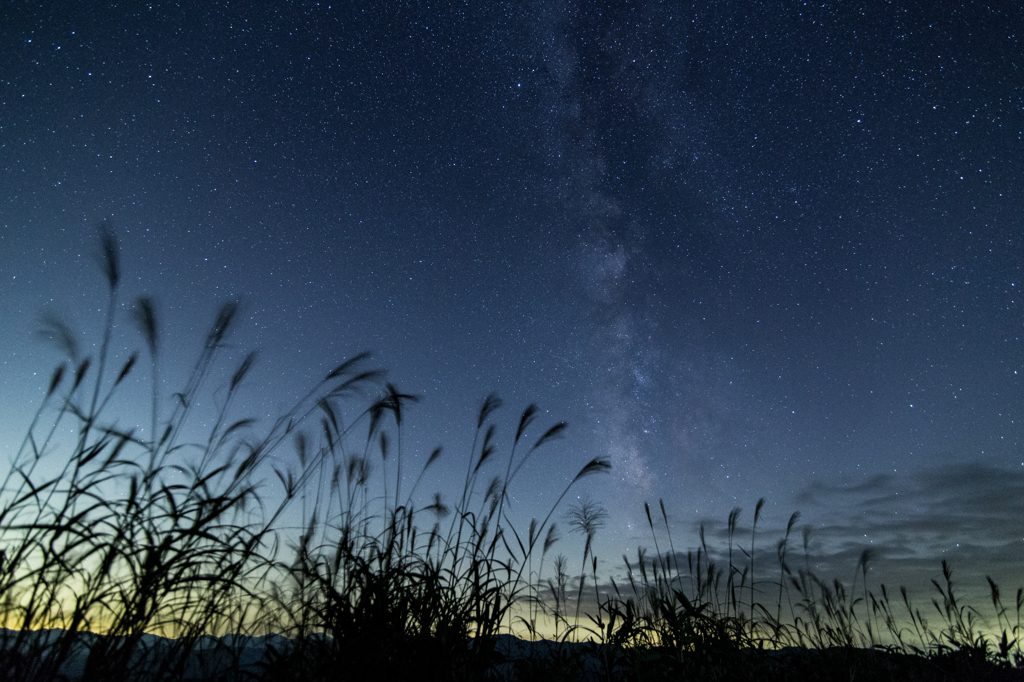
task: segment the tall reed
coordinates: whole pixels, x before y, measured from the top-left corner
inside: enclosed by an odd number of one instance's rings
[[[678,551],[662,500],[659,520],[644,506],[655,549],[624,558],[625,584],[601,583],[594,543],[608,513],[589,500],[568,510],[567,526],[584,537],[580,572],[573,576],[564,553],[547,562],[560,537],[554,515],[574,485],[611,467],[600,456],[586,463],[523,533],[511,520],[509,491],[526,464],[566,432],[562,421],[534,432],[539,409],[531,403],[519,415],[508,441],[499,436],[500,399],[490,394],[479,408],[455,503],[419,491],[428,471],[449,455],[437,447],[412,474],[402,429],[418,396],[400,391],[362,352],[339,364],[267,426],[236,415],[258,355],[249,352],[221,375],[239,307],[232,301],[220,306],[180,391],[168,397],[159,392],[167,359],[154,300],[140,297],[129,317],[142,335],[144,351],[121,354],[120,259],[112,230],[100,228],[100,262],[107,293],[96,356],[81,356],[79,339],[62,319],[46,317],[43,331],[67,356],[56,368],[0,487],[0,678],[38,681],[73,675],[90,680],[266,679],[327,680],[342,670],[353,676],[385,675],[397,679],[493,680],[505,658],[496,645],[499,634],[553,635],[538,624],[548,617],[560,647],[550,662],[520,666],[520,673],[537,678],[584,674],[582,660],[567,645],[589,639],[606,679],[645,679],[652,676],[771,679],[783,658],[751,654],[777,651],[800,670],[791,650],[821,654],[800,674],[808,680],[828,669],[840,676],[881,669],[849,652],[882,651],[973,675],[982,664],[1019,671],[1024,665],[1020,643],[1024,589],[1007,605],[992,578],[988,579],[996,633],[979,610],[962,602],[947,563],[928,607],[917,607],[904,586],[893,599],[886,585],[869,586],[870,551],[862,553],[850,583],[820,578],[810,569],[808,528],[803,528],[803,569],[790,558],[790,538],[800,516],[793,513],[774,549],[778,567],[766,568],[757,547],[764,498],[755,504],[747,551],[738,506],[727,517],[724,552],[710,547],[703,523],[695,549]],[[113,409],[146,354],[149,392],[137,426]],[[242,668],[242,646],[272,632],[288,637],[267,648],[257,670]],[[211,644],[208,634],[242,634]]]
[[[800,515],[793,513],[777,546],[777,579],[771,581],[754,575],[756,527],[764,499],[758,501],[750,531],[752,544],[744,565],[737,565],[731,542],[737,530],[738,508],[731,513],[726,528],[726,568],[717,568],[708,548],[704,526],[700,528],[700,546],[681,564],[662,502],[662,519],[670,550],[662,552],[649,506],[645,508],[656,551],[653,557],[641,549],[634,560],[624,557],[628,591],[611,582],[611,591],[600,599],[589,635],[629,658],[635,666],[657,661],[656,670],[705,677],[747,675],[766,680],[772,658],[750,658],[754,651],[885,651],[899,659],[873,661],[846,655],[828,658],[835,674],[844,676],[854,670],[878,672],[896,665],[917,669],[926,663],[955,676],[987,674],[993,669],[1024,670],[1020,641],[1024,589],[1018,589],[1014,605],[1004,606],[998,585],[988,577],[994,617],[986,629],[981,611],[960,602],[948,562],[942,561],[942,581],[932,581],[937,595],[931,600],[932,614],[937,616],[937,625],[911,602],[907,588],[900,587],[901,600],[892,600],[885,584],[872,588],[868,582],[869,549],[861,553],[851,584],[824,580],[810,570],[807,529],[804,533],[805,567],[794,573],[787,558],[789,538]],[[759,602],[755,585],[773,584],[774,605]],[[748,581],[749,609],[739,609],[739,595]],[[723,574],[737,578],[722,581]]]
[[[480,411],[460,501],[451,508],[437,494],[425,505],[414,495],[426,471],[443,457],[440,448],[431,453],[412,486],[404,489],[403,419],[416,396],[398,391],[361,353],[338,365],[258,435],[256,421],[235,416],[241,389],[257,360],[255,352],[242,357],[219,392],[210,391],[239,311],[235,301],[223,304],[214,319],[182,390],[165,403],[159,389],[164,354],[155,303],[147,296],[136,301],[131,318],[142,335],[150,366],[149,412],[134,429],[110,407],[137,367],[139,352],[118,358],[121,267],[117,242],[108,224],[100,225],[100,262],[108,290],[97,357],[79,357],[79,342],[67,323],[49,317],[44,330],[69,356],[58,368],[0,487],[0,623],[5,629],[0,647],[0,670],[20,680],[50,679],[83,658],[86,679],[180,679],[201,638],[208,633],[285,634],[298,644],[270,655],[266,675],[327,675],[339,665],[366,671],[412,672],[461,669],[467,679],[481,676],[491,662],[487,638],[510,624],[511,608],[532,591],[528,569],[536,552],[544,556],[557,536],[551,518],[568,491],[584,478],[609,470],[608,461],[597,457],[583,466],[525,538],[511,525],[505,504],[510,487],[533,453],[563,435],[564,422],[545,428],[529,448],[524,445],[539,410],[532,404],[522,412],[504,464],[485,487],[479,482],[497,460],[496,396],[487,397]],[[145,656],[148,632],[175,638],[156,663]],[[266,476],[272,473],[280,487],[269,505]],[[296,449],[292,466],[277,456],[289,442]],[[208,425],[204,436],[190,436],[201,418]],[[298,515],[303,531],[290,533],[287,526]],[[75,436],[70,446],[59,439],[69,429]],[[37,632],[52,627],[53,637]]]

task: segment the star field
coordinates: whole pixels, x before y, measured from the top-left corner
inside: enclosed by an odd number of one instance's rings
[[[597,6],[546,2],[355,8],[326,2],[253,7],[208,3],[8,8],[0,33],[0,319],[1,453],[17,447],[56,356],[32,336],[41,310],[57,310],[88,333],[104,298],[93,257],[95,224],[109,218],[120,239],[129,294],[154,293],[174,352],[165,377],[169,394],[220,300],[245,304],[237,346],[263,350],[246,408],[267,420],[341,359],[369,348],[397,386],[424,399],[409,414],[407,450],[420,458],[444,443],[447,460],[423,486],[444,491],[465,465],[477,408],[491,390],[505,399],[505,438],[526,404],[537,402],[546,421],[569,421],[568,435],[525,472],[511,508],[529,522],[591,456],[610,456],[614,471],[579,490],[610,511],[594,547],[610,573],[650,537],[642,503],[664,499],[680,545],[693,542],[700,520],[719,530],[730,509],[766,497],[765,528],[779,530],[795,509],[813,528],[822,565],[847,572],[866,543],[876,547],[880,573],[931,575],[948,556],[969,575],[991,573],[1019,582],[1024,523],[1024,311],[1022,307],[1024,135],[1023,11],[1009,3],[763,3],[744,8],[727,4],[615,3]]]

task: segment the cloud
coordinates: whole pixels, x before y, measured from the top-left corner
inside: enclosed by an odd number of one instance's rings
[[[787,540],[786,564],[794,576],[807,569],[827,583],[836,578],[848,587],[863,580],[860,568],[862,557],[867,559],[869,589],[878,594],[883,583],[892,595],[904,584],[916,604],[926,605],[939,594],[932,580],[945,588],[942,564],[945,560],[952,572],[954,590],[963,602],[981,610],[985,618],[991,617],[990,591],[985,576],[992,576],[1009,602],[1018,587],[1024,586],[1024,569],[1019,558],[1024,555],[1024,468],[1001,467],[990,463],[968,462],[929,467],[914,473],[878,474],[852,484],[820,480],[811,483],[798,493],[800,516]],[[672,528],[672,543],[654,508],[656,535],[641,543],[651,561],[659,549],[664,557],[674,547],[671,564],[680,567],[686,585],[690,585],[687,573],[688,560],[695,560],[698,548],[722,570],[729,565],[729,533],[724,517]],[[757,527],[754,555],[758,589],[777,594],[780,570],[779,549],[789,515],[777,517],[767,507]],[[752,509],[742,510],[733,537],[733,561],[740,570],[747,566],[752,537]],[[604,564],[604,570],[620,585],[627,583],[625,563],[620,560]],[[637,572],[637,551],[627,552],[630,571]],[[700,524],[704,526],[705,548],[698,541]]]
[[[813,526],[819,552],[834,566],[851,560],[867,547],[873,549],[879,573],[914,580],[913,576],[937,576],[942,559],[948,561],[966,582],[979,583],[986,574],[1017,582],[1024,580],[1020,557],[1024,555],[1024,467],[1003,467],[983,462],[963,462],[926,468],[916,472],[875,475],[855,485],[817,481],[800,491],[796,498],[806,518],[821,521]],[[897,581],[885,578],[891,585]]]
[[[962,537],[977,545],[1001,545],[1009,538],[1024,538],[1024,467],[1006,468],[981,462],[946,465],[925,469],[915,474],[879,474],[856,485],[814,482],[796,496],[801,505],[825,508],[833,525],[870,534],[905,538],[918,547],[941,546]]]

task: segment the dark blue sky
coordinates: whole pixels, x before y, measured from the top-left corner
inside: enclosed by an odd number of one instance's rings
[[[596,547],[612,573],[621,555],[649,542],[642,502],[663,498],[682,545],[701,519],[721,527],[729,510],[766,496],[765,527],[779,529],[797,508],[834,565],[852,572],[860,547],[874,545],[881,578],[953,556],[955,566],[1019,579],[1024,525],[1024,309],[1021,302],[1024,224],[1024,11],[1010,3],[636,3],[587,6],[552,1],[351,8],[347,4],[283,3],[277,8],[192,2],[39,7],[37,3],[7,3],[0,32],[0,370],[3,452],[19,441],[57,355],[31,337],[41,311],[53,309],[88,331],[98,324],[103,285],[94,261],[96,223],[109,218],[120,239],[126,276],[125,315],[134,294],[154,293],[174,355],[167,372],[168,395],[220,301],[237,296],[246,306],[236,345],[263,349],[246,408],[269,418],[342,358],[368,348],[401,389],[424,397],[409,416],[408,452],[424,454],[444,443],[447,457],[425,486],[445,490],[465,465],[476,409],[492,389],[504,397],[506,439],[523,407],[537,401],[549,423],[568,420],[569,433],[532,466],[514,500],[515,514],[539,516],[568,479],[592,456],[610,456],[614,473],[580,488],[612,513]],[[125,330],[124,350],[138,341]]]

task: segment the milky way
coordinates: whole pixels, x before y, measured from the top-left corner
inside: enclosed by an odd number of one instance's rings
[[[400,388],[422,396],[406,423],[410,458],[445,444],[445,460],[422,484],[446,492],[464,468],[477,408],[492,390],[505,398],[503,442],[525,405],[539,403],[546,424],[568,420],[568,433],[524,475],[512,509],[524,518],[541,511],[592,456],[611,456],[614,472],[578,491],[606,505],[612,516],[594,545],[611,574],[622,554],[651,543],[642,502],[663,499],[680,546],[693,546],[701,520],[716,534],[730,509],[768,498],[762,519],[769,537],[799,508],[828,570],[847,570],[865,544],[876,549],[880,569],[931,576],[941,553],[977,578],[987,572],[1019,578],[1024,421],[1021,285],[1024,152],[1020,8],[1007,3],[854,5],[778,3],[749,6],[539,3],[361,11],[323,4],[250,7],[204,3],[66,7],[57,13],[18,4],[0,28],[0,241],[3,452],[19,441],[56,356],[33,336],[41,310],[64,314],[87,337],[104,296],[93,258],[96,223],[109,218],[123,246],[126,321],[134,295],[153,293],[169,334],[165,390],[170,396],[219,300],[241,299],[245,313],[232,351],[263,348],[245,408],[266,420],[341,359],[368,347]],[[125,356],[138,339],[125,331],[116,350]],[[1012,521],[976,525],[981,512]],[[972,503],[950,504],[953,484]],[[923,520],[942,512],[937,531]]]

